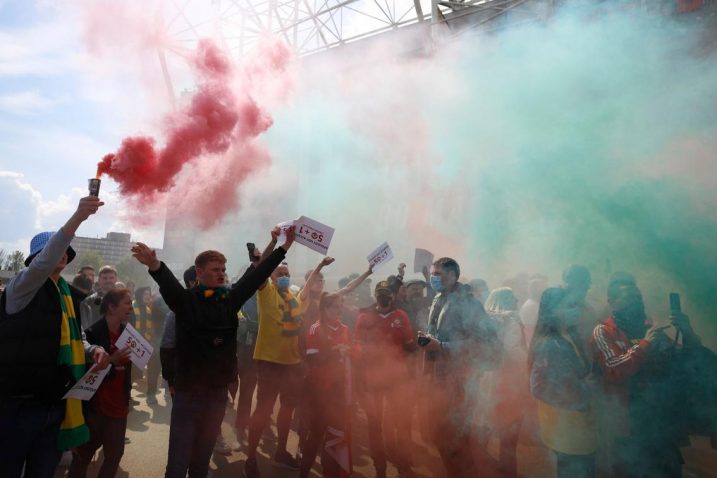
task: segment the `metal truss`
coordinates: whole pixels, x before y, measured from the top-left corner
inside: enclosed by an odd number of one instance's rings
[[[481,16],[484,23],[506,14],[530,11],[533,18],[540,18],[550,13],[550,9],[555,0],[210,0],[164,0],[158,17],[164,31],[176,42],[173,48],[190,47],[199,37],[209,35],[221,38],[229,50],[241,56],[269,36],[279,36],[301,56],[306,56],[401,28],[416,26],[423,23],[462,26],[469,17]],[[536,16],[536,4],[541,8]]]

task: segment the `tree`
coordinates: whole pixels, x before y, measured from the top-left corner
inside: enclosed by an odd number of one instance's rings
[[[119,280],[126,283],[126,282],[130,281],[134,282],[137,287],[150,285],[151,279],[145,266],[141,264],[132,256],[128,255],[121,260],[116,265]]]
[[[4,249],[0,249],[0,269],[4,269],[7,256],[7,254]]]
[[[6,262],[6,268],[11,271],[18,272],[24,265],[25,256],[23,252],[16,250],[7,257]]]
[[[73,266],[76,266],[75,271],[76,272],[82,267],[87,265],[92,266],[97,273],[101,267],[106,264],[105,260],[102,255],[94,251],[89,250],[84,252],[76,258],[73,262]]]

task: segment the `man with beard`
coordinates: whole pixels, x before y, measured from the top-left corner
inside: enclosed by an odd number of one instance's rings
[[[602,373],[602,414],[601,419],[603,452],[609,464],[611,475],[619,477],[637,477],[648,476],[647,471],[653,464],[649,462],[660,459],[660,453],[669,453],[667,449],[657,450],[657,456],[647,457],[644,449],[649,446],[650,437],[646,436],[645,429],[634,425],[638,374],[643,373],[668,341],[667,336],[661,331],[670,325],[654,325],[649,328],[640,290],[634,282],[626,280],[616,280],[608,286],[608,302],[612,313],[607,320],[595,327],[590,344],[593,355]],[[689,342],[692,338],[691,333],[684,338]],[[654,416],[655,421],[661,417]]]

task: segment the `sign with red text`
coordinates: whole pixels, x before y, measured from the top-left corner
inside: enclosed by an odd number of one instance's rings
[[[110,370],[111,366],[110,364],[102,370],[96,370],[96,366],[91,368],[63,397],[64,400],[69,398],[87,401],[91,399],[97,391],[99,387]]]
[[[335,229],[304,216],[302,216],[294,221],[295,231],[295,240],[296,242],[324,255],[326,255]]]
[[[390,247],[387,242],[386,241],[368,255],[367,259],[372,268],[374,272],[388,262],[394,257],[393,253]]]
[[[130,359],[136,366],[142,370],[145,368],[153,352],[153,347],[132,325],[128,324],[125,329],[115,344],[118,349],[130,348]]]

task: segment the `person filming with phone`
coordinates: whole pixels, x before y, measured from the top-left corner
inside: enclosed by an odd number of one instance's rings
[[[601,375],[601,443],[608,474],[618,477],[666,477],[681,476],[682,459],[679,448],[687,435],[686,421],[677,418],[686,414],[683,395],[692,385],[690,374],[685,372],[684,361],[695,347],[701,347],[701,341],[692,328],[689,319],[676,303],[672,304],[669,322],[652,324],[647,317],[641,291],[633,280],[615,280],[608,286],[608,302],[612,314],[607,320],[595,327],[591,341],[591,349]],[[673,340],[665,333],[673,326],[678,336]],[[681,336],[682,346],[677,348],[677,339]]]

